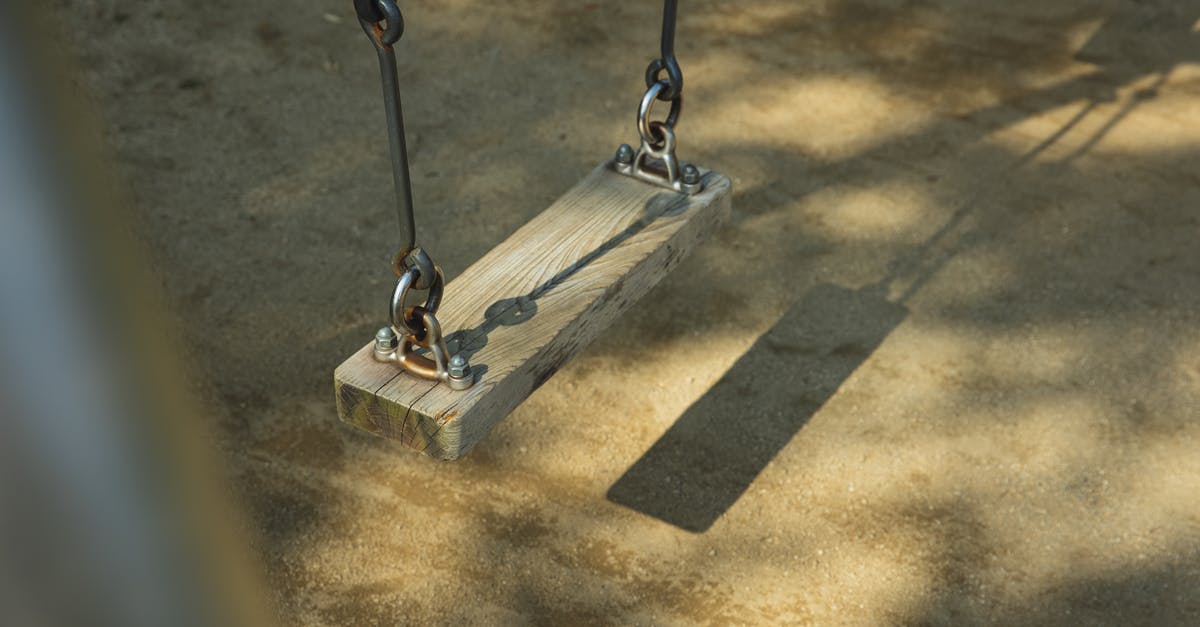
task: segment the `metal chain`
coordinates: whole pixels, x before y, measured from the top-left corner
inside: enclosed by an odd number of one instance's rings
[[[400,232],[400,252],[392,262],[398,276],[412,266],[420,268],[420,276],[415,286],[419,289],[429,289],[436,276],[434,263],[423,250],[416,247],[416,239],[412,189],[403,118],[396,59],[393,46],[404,33],[404,19],[395,0],[354,0],[361,27],[376,48],[380,69],[392,162],[392,170]]]
[[[703,189],[702,175],[695,166],[678,162],[675,156],[675,129],[682,112],[683,74],[674,54],[675,27],[677,18],[677,0],[665,0],[664,4],[660,51],[660,57],[650,62],[645,73],[646,91],[639,105],[637,116],[637,126],[641,140],[641,148],[635,152],[631,146],[623,143],[618,150],[614,162],[615,169],[619,172],[659,186],[666,187],[685,194],[695,194]],[[670,110],[663,121],[651,121],[650,113],[655,100],[670,102]],[[658,163],[650,163],[651,157]]]
[[[375,357],[380,361],[393,363],[420,377],[443,381],[456,390],[466,389],[474,383],[470,368],[462,353],[450,358],[435,314],[440,306],[444,285],[444,274],[424,250],[416,246],[415,224],[410,172],[406,145],[396,59],[393,46],[404,33],[404,19],[395,0],[354,0],[355,10],[362,28],[377,50],[383,90],[401,239],[400,251],[392,258],[392,266],[398,278],[389,303],[390,327],[381,328],[375,338]],[[408,306],[408,294],[412,289],[429,291],[423,305]],[[424,348],[433,358],[416,354],[414,346]],[[405,337],[396,336],[399,330]]]
[[[663,20],[660,44],[660,57],[651,61],[646,69],[645,80],[648,90],[654,90],[657,84],[657,100],[672,102],[669,115],[661,124],[671,130],[675,128],[682,110],[683,74],[674,53],[675,27],[677,16],[677,0],[664,0]],[[661,149],[667,140],[662,132],[650,134],[650,125],[646,120],[639,118],[639,127],[644,141],[648,141],[655,149]],[[666,77],[661,78],[665,71]]]
[[[660,47],[660,58],[651,61],[646,70],[646,85],[648,89],[661,80],[660,75],[665,70],[667,74],[665,89],[657,95],[660,100],[669,101],[677,99],[682,94],[683,82],[682,72],[674,53],[675,28],[677,13],[677,0],[664,0],[663,20]]]
[[[385,20],[385,13],[375,5],[374,0],[354,0],[354,7],[360,21],[365,21],[373,24]]]

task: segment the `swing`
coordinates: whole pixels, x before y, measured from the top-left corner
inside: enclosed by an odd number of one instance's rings
[[[395,0],[354,0],[360,24],[375,45],[381,69],[402,242],[391,264],[398,278],[388,304],[390,324],[334,371],[339,419],[364,430],[400,442],[438,459],[457,459],[466,453],[509,413],[715,231],[730,209],[730,179],[675,159],[675,129],[682,107],[682,75],[673,53],[676,0],[665,0],[660,56],[646,70],[647,89],[638,107],[639,150],[625,144],[569,191],[446,286],[441,270],[416,243],[411,190],[393,45],[403,33],[403,19]],[[671,104],[664,121],[651,121],[651,108],[658,99]],[[425,291],[423,302],[412,304],[419,291]]]

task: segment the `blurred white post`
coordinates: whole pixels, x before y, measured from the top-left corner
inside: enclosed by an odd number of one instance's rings
[[[139,356],[127,346],[107,287],[121,278],[104,275],[82,217],[88,210],[79,200],[86,185],[77,185],[69,147],[54,120],[44,67],[35,67],[28,25],[14,3],[0,3],[0,460],[0,625],[74,625],[169,626],[229,624],[243,619],[220,584],[220,551],[208,551],[185,504],[192,496],[180,478],[177,444],[144,427],[154,421],[183,419],[147,397],[139,379]]]

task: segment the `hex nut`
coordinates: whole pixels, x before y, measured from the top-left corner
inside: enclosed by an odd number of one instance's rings
[[[617,162],[626,165],[631,164],[635,155],[631,146],[627,144],[622,144],[618,149],[615,157]]]
[[[385,351],[395,350],[399,343],[398,337],[391,327],[382,327],[377,332],[375,336],[375,346],[376,350]]]
[[[449,362],[448,371],[450,377],[456,379],[464,379],[470,377],[471,373],[471,368],[466,358],[461,353],[453,356]]]

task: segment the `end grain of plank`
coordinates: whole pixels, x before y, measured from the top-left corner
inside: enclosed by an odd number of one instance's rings
[[[374,361],[370,342],[337,368],[334,375],[338,413],[342,421],[378,435],[396,440],[438,459],[457,459],[467,452],[513,409],[714,232],[730,211],[731,184],[728,178],[712,171],[703,172],[704,190],[689,197],[617,174],[607,162],[447,285],[439,318],[453,353],[465,349],[477,379],[472,388],[461,392],[399,371],[396,367]]]

